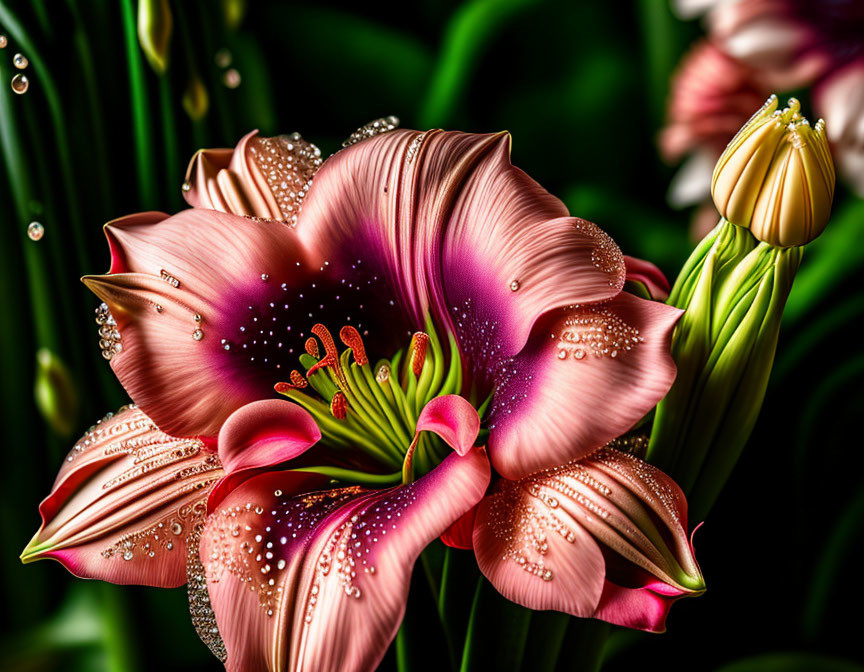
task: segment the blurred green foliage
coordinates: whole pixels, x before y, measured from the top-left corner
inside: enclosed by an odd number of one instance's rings
[[[57,437],[34,403],[37,352],[44,348],[68,368],[69,388],[80,392],[76,431],[127,401],[98,349],[93,312],[97,302],[76,279],[105,268],[108,260],[100,225],[117,216],[149,208],[173,212],[183,207],[180,185],[187,160],[200,147],[231,146],[252,127],[266,135],[299,131],[329,154],[356,127],[376,117],[396,113],[404,126],[513,132],[513,161],[567,202],[573,213],[601,224],[628,254],[651,259],[673,278],[693,246],[688,233],[690,213],[671,211],[664,198],[674,168],[660,163],[655,144],[674,66],[701,26],[674,18],[666,2],[586,3],[521,0],[420,0],[410,5],[211,0],[171,0],[173,31],[155,36],[169,63],[162,77],[149,66],[138,40],[138,4],[132,0],[0,0],[0,31],[10,43],[0,54],[0,336],[3,468],[0,472],[0,520],[5,550],[0,556],[0,596],[8,622],[0,639],[0,670],[218,670],[189,623],[184,591],[118,587],[75,579],[54,562],[20,566],[17,556],[38,526],[37,504],[48,491],[70,441]],[[738,469],[695,542],[709,587],[705,597],[676,605],[664,637],[616,630],[547,613],[523,614],[477,583],[476,567],[461,552],[431,552],[424,570],[432,578],[451,576],[436,605],[418,566],[406,626],[384,662],[384,669],[421,669],[433,654],[463,669],[497,669],[592,670],[592,650],[605,652],[606,670],[629,670],[650,661],[670,669],[735,671],[857,670],[862,657],[855,614],[863,598],[857,560],[864,534],[864,500],[857,420],[863,400],[864,351],[858,329],[864,306],[860,288],[864,205],[839,189],[829,231],[807,251],[788,309],[766,406]],[[12,54],[21,51],[29,60],[27,94],[11,93]],[[227,67],[214,59],[224,49],[241,79],[236,89],[225,86]],[[45,225],[44,239],[31,242],[25,230],[32,220]],[[484,599],[470,623],[458,620],[473,599]]]

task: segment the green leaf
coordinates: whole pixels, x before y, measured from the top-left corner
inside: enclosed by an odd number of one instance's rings
[[[444,40],[431,82],[418,115],[422,128],[445,126],[452,121],[453,112],[458,105],[484,51],[504,26],[517,17],[520,11],[535,3],[535,0],[475,0],[462,4],[454,14],[446,29]]]
[[[832,594],[838,584],[844,581],[848,576],[842,572],[844,561],[858,562],[854,550],[864,537],[864,485],[858,490],[851,502],[839,509],[840,516],[833,527],[820,555],[807,590],[806,605],[803,611],[803,630],[810,641],[815,640],[824,626]]]
[[[841,209],[834,215],[825,232],[807,247],[807,258],[798,275],[786,309],[785,321],[787,325],[794,325],[813,311],[853,273],[858,272],[864,262],[864,247],[860,242],[862,227],[864,227],[864,200],[854,200]]]
[[[462,657],[461,672],[468,672],[492,670],[499,672],[516,672],[521,669],[532,615],[532,611],[511,602],[499,594],[486,579],[481,577],[477,585]]]

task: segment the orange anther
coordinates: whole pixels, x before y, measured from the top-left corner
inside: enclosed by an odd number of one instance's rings
[[[340,338],[347,347],[351,348],[354,358],[358,365],[364,366],[368,363],[362,338],[354,326],[344,325],[340,331]]]
[[[342,420],[346,417],[348,402],[343,392],[337,391],[334,395],[330,403],[330,411],[334,418]]]

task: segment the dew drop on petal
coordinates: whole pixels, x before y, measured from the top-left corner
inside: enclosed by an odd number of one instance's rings
[[[191,186],[192,186],[190,182],[187,181],[183,183],[181,188],[183,192],[188,192],[191,190]]]
[[[29,65],[29,61],[24,55],[20,53],[16,53],[13,58],[13,63],[16,68],[21,69],[25,69]]]
[[[519,280],[518,279],[514,279],[510,284],[509,286],[511,291],[515,292],[519,290],[521,286],[521,284]]]
[[[17,94],[25,94],[29,87],[29,79],[23,74],[19,73],[12,78],[11,85],[12,90]]]
[[[41,223],[34,221],[29,224],[27,230],[27,234],[30,239],[34,241],[38,241],[43,237],[44,233],[44,227]]]

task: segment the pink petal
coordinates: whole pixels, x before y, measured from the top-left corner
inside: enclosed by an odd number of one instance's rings
[[[295,224],[308,184],[321,162],[319,150],[298,136],[259,137],[257,131],[252,131],[241,139],[234,150],[221,149],[200,151],[193,158],[187,171],[186,182],[190,189],[183,193],[187,201],[193,207],[284,221]]]
[[[496,390],[489,414],[489,447],[491,463],[504,477],[512,479],[588,455],[595,449],[627,431],[662,399],[674,380],[676,369],[670,354],[671,333],[682,311],[656,302],[642,300],[622,292],[617,298],[603,304],[587,305],[554,312],[538,325],[525,349],[516,357],[502,362],[495,374]]]
[[[639,569],[640,577],[647,573],[649,581],[637,579],[636,586],[650,585],[664,594],[676,594],[700,592],[704,587],[701,572],[696,562],[687,532],[687,505],[685,496],[676,483],[666,474],[631,454],[605,448],[578,462],[579,475],[604,486],[597,491],[603,496],[595,499],[608,515],[587,516],[583,524],[602,544]],[[628,579],[632,580],[632,574],[628,572]]]
[[[627,272],[625,281],[642,284],[653,300],[658,301],[664,301],[668,298],[671,287],[665,276],[657,266],[650,262],[637,258],[625,255],[624,260]]]
[[[416,432],[425,431],[431,431],[437,434],[460,455],[465,455],[470,451],[478,435],[480,424],[480,419],[474,407],[463,397],[456,395],[444,395],[433,399],[423,407],[416,424]]]
[[[582,617],[592,616],[601,597],[605,573],[603,554],[596,542],[574,517],[569,508],[550,507],[528,491],[529,483],[501,480],[494,492],[479,504],[473,534],[473,545],[480,570],[504,597],[530,609],[555,610]]]
[[[230,149],[206,149],[197,151],[188,165],[185,183],[189,185],[189,190],[183,192],[184,197],[188,204],[194,208],[211,209],[226,212],[231,212],[228,204],[221,192],[217,177],[221,171],[227,169],[234,151]],[[250,213],[234,213],[238,214],[252,214]]]
[[[670,604],[680,596],[700,594],[705,587],[686,535],[686,504],[679,488],[663,473],[630,455],[605,448],[589,458],[531,475],[519,481],[503,481],[478,507],[473,538],[479,569],[505,597],[531,609],[552,609],[583,617],[595,617],[626,626],[654,630],[662,629]]]
[[[672,605],[683,593],[673,596],[655,592],[648,587],[630,588],[619,586],[609,581],[605,581],[602,595],[594,617],[613,624],[635,629],[658,633],[666,632],[666,619]]]
[[[298,405],[284,400],[262,400],[245,405],[230,416],[220,430],[218,440],[218,452],[227,476],[212,490],[208,504],[209,511],[213,509],[229,492],[263,469],[281,464],[297,457],[321,439],[321,432],[311,415]]]
[[[513,354],[522,347],[537,316],[553,307],[614,297],[624,284],[624,269],[620,251],[595,225],[567,216],[564,205],[509,163],[509,134],[477,135],[438,131],[419,132],[398,130],[365,141],[340,152],[323,164],[305,205],[297,233],[316,258],[347,270],[359,258],[385,277],[419,329],[430,311],[441,321],[454,324],[464,347],[482,369],[491,353]],[[472,352],[483,337],[473,325],[487,320],[496,324],[495,353]],[[471,314],[467,322],[458,318],[463,311]]]
[[[464,514],[443,533],[440,538],[443,543],[450,547],[465,550],[469,550],[473,549],[473,531],[478,507],[474,507]]]
[[[193,528],[204,520],[208,491],[223,474],[218,457],[200,439],[178,439],[161,432],[143,412],[132,406],[100,422],[76,444],[64,462],[51,493],[40,506],[43,524],[22,555],[24,562],[53,557],[77,576],[100,579],[121,584],[139,584],[164,587],[178,587],[186,582],[186,538]]]
[[[105,227],[112,250],[112,270],[123,270],[111,275],[86,277],[83,282],[109,305],[121,336],[122,351],[113,357],[110,364],[131,397],[162,428],[174,435],[216,435],[221,424],[233,411],[251,401],[275,396],[273,384],[286,379],[303,345],[302,333],[309,310],[298,297],[321,271],[308,268],[291,229],[283,224],[257,221],[205,210],[190,210],[166,219],[136,215]],[[265,323],[279,332],[271,339],[262,328]],[[322,299],[308,296],[307,303],[314,300],[316,310]]]
[[[410,485],[372,492],[354,486],[288,498],[281,487],[287,472],[258,475],[232,492],[208,520],[201,542],[201,557],[206,569],[210,597],[228,654],[226,668],[230,671],[324,670],[337,669],[345,671],[374,669],[394,637],[404,612],[413,564],[422,549],[482,497],[490,476],[488,462],[478,449],[465,456],[451,455],[433,471]]]

